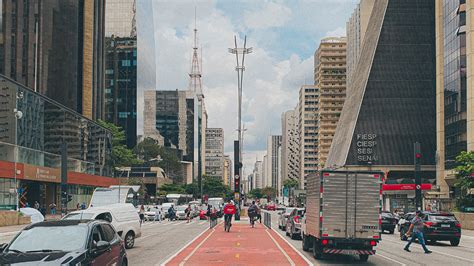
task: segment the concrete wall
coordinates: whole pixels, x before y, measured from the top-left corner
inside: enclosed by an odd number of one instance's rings
[[[0,227],[3,226],[18,225],[23,224],[27,224],[31,223],[31,217],[21,216],[17,213],[19,212],[11,211],[0,211]]]
[[[474,213],[470,213],[454,212],[455,215],[458,220],[461,224],[462,229],[474,230]]]

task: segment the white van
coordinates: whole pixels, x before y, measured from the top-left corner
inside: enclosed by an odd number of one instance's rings
[[[116,230],[119,235],[124,239],[126,248],[128,249],[133,247],[135,239],[141,236],[141,231],[139,217],[134,206],[128,203],[119,203],[98,207],[91,207],[87,209],[72,212],[65,216],[62,220],[97,220],[99,219],[109,221]]]

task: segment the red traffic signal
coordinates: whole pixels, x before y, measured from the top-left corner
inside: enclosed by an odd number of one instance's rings
[[[419,159],[421,158],[421,153],[416,153],[415,156],[418,160]]]

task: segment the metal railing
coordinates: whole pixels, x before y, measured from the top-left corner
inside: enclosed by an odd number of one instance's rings
[[[267,212],[264,212],[264,224],[267,228],[271,229],[271,214]]]
[[[216,217],[211,217],[209,218],[210,222],[210,229],[214,228],[218,223],[218,218]]]

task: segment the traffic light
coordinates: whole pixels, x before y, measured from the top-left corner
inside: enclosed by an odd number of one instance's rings
[[[240,192],[240,179],[239,175],[235,175],[234,178],[234,191],[236,192]]]
[[[72,195],[67,195],[67,202],[71,202],[72,200]]]

